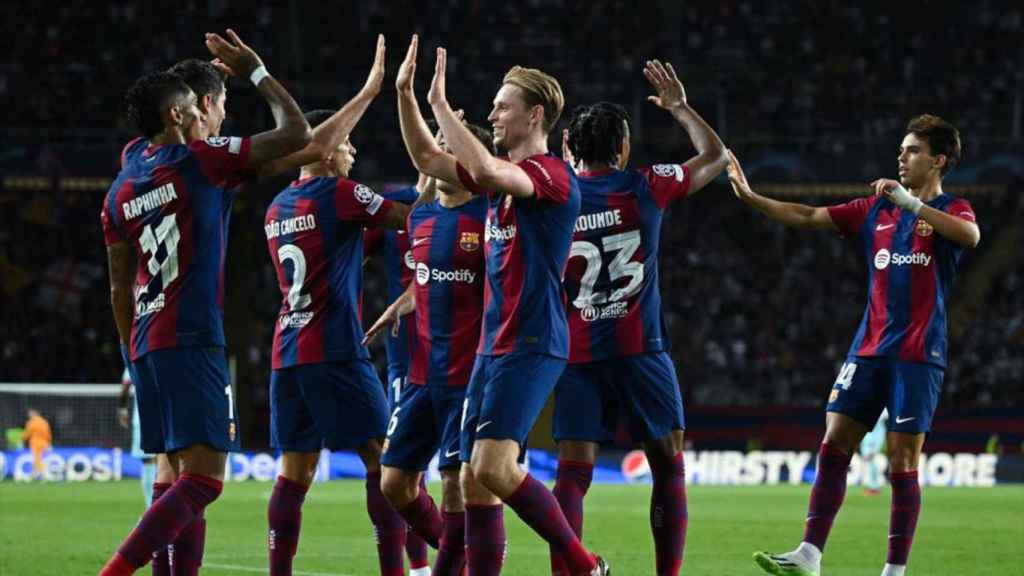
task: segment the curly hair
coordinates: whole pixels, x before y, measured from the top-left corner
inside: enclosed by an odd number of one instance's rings
[[[159,71],[146,74],[136,80],[125,96],[125,102],[128,118],[145,137],[150,138],[161,132],[164,128],[161,111],[181,99],[187,97],[190,91],[189,87],[178,75],[165,71]]]
[[[595,104],[580,106],[574,109],[570,122],[568,144],[575,159],[590,164],[614,164],[621,151],[620,144],[625,137],[629,122],[629,115],[623,106],[609,102],[599,102]]]

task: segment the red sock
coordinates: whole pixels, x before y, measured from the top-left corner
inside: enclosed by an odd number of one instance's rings
[[[465,544],[465,532],[466,516],[464,512],[444,512],[444,530],[432,572],[433,576],[460,576],[466,563]]]
[[[429,566],[428,545],[426,541],[421,537],[409,526],[407,531],[405,548],[407,557],[409,558],[411,568],[416,569]],[[427,492],[426,474],[421,474],[419,487],[421,492]]]
[[[921,494],[917,470],[891,474],[891,483],[892,493],[888,547],[887,563],[895,565],[906,565],[908,560],[919,514],[921,507]]]
[[[154,552],[174,541],[183,528],[193,521],[211,503],[219,496],[222,490],[222,483],[214,478],[190,473],[186,473],[181,475],[169,490],[157,501],[149,509],[100,574],[104,576],[114,576],[129,575],[150,561]]]
[[[198,516],[189,524],[182,529],[170,547],[172,555],[171,562],[171,570],[172,576],[198,576],[202,561],[205,543],[206,522],[202,511]]]
[[[297,549],[301,524],[301,510],[308,487],[278,475],[268,506],[268,545],[270,576],[291,576],[293,559]]]
[[[366,500],[368,513],[375,530],[381,576],[404,576],[404,564],[403,552],[407,528],[401,516],[392,508],[383,495],[380,489],[381,472],[377,471],[367,474],[366,487]]]
[[[583,520],[583,501],[592,481],[593,465],[589,463],[564,460],[560,460],[558,468],[555,486],[552,492],[559,504],[569,524],[578,538],[582,540]],[[569,576],[570,572],[565,560],[551,547],[551,568],[553,576]]]
[[[546,486],[527,474],[521,484],[505,501],[520,517],[528,525],[539,535],[547,541],[553,550],[563,557],[572,574],[589,573],[596,567],[594,556],[586,550],[568,523],[556,499]]]
[[[656,575],[661,576],[678,576],[682,566],[685,547],[685,541],[688,519],[683,453],[679,452],[676,456],[671,465],[664,469],[652,469],[653,481],[650,514],[650,524],[655,545],[656,559]]]
[[[811,494],[807,519],[803,540],[823,551],[833,522],[842,504],[845,495],[847,475],[851,457],[830,444],[823,443],[820,447],[815,481]]]
[[[468,570],[472,576],[495,576],[500,574],[504,560],[506,548],[506,535],[503,520],[503,506],[499,504],[492,506],[482,506],[466,505],[466,514],[465,538]]]
[[[152,576],[171,576],[171,570],[169,552],[168,546],[164,546],[156,550],[153,555],[152,564]],[[152,501],[154,505],[171,487],[172,483],[153,483],[153,490]]]
[[[416,499],[399,511],[411,529],[432,547],[437,549],[443,530],[444,521],[433,499],[426,490],[421,489]]]

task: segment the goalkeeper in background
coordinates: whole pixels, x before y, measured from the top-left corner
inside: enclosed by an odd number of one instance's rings
[[[141,460],[142,465],[140,475],[140,481],[147,510],[152,502],[152,492],[156,474],[156,468],[155,455],[143,452],[141,448],[141,432],[139,411],[135,399],[130,371],[126,366],[122,376],[122,387],[119,398],[118,421],[121,426],[127,428],[131,423],[131,448],[130,455]],[[132,408],[129,413],[129,402],[131,402]]]
[[[22,436],[22,441],[31,449],[33,456],[33,470],[31,478],[41,480],[46,478],[42,459],[44,452],[50,449],[52,445],[52,433],[50,425],[46,419],[42,417],[39,411],[34,408],[29,408],[27,412],[27,419]]]

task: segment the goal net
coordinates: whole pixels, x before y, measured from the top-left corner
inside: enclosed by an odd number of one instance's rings
[[[72,446],[129,449],[131,440],[131,430],[120,425],[117,418],[118,398],[121,388],[120,384],[0,383],[0,430],[4,431],[3,449],[16,448],[7,444],[21,436],[16,431],[24,427],[29,409],[36,409],[49,423],[52,430],[54,446]]]

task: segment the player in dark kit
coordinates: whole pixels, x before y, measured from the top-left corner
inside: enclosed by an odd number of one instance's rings
[[[364,251],[367,259],[379,255],[383,262],[388,302],[394,302],[406,291],[412,279],[414,266],[407,233],[405,229],[394,230],[379,227],[366,229],[364,233]],[[395,330],[386,332],[385,349],[387,361],[387,371],[384,383],[389,411],[393,411],[407,386],[410,352],[414,344],[415,330],[409,325],[413,321],[411,312],[397,324]],[[411,527],[407,532],[405,548],[410,562],[409,576],[430,576],[430,569],[427,544]],[[418,200],[421,190],[425,189],[428,179],[421,174],[416,185],[381,193],[385,199],[411,206]],[[426,481],[424,477],[420,488],[426,491]]]
[[[819,451],[817,472],[811,496],[803,541],[796,550],[782,554],[755,553],[755,562],[770,575],[819,575],[821,558],[831,526],[843,502],[850,457],[886,408],[889,415],[886,445],[891,473],[892,496],[887,558],[882,576],[904,575],[921,505],[917,468],[923,444],[936,408],[947,361],[947,303],[963,250],[977,246],[981,236],[969,201],[942,192],[942,179],[961,157],[960,135],[954,126],[936,116],[923,115],[910,120],[898,153],[899,181],[881,179],[872,183],[873,195],[836,206],[818,207],[775,201],[752,191],[735,156],[730,157],[729,177],[737,197],[769,217],[793,227],[830,230],[856,237],[868,268],[868,303],[861,323],[829,397],[825,435]]]
[[[399,87],[399,109],[404,141],[418,171],[451,183],[460,183],[472,193],[487,196],[488,208],[484,237],[486,277],[482,331],[463,413],[460,451],[463,494],[466,499],[466,538],[469,573],[479,576],[500,573],[505,544],[501,502],[507,503],[534,530],[565,557],[573,575],[607,574],[607,564],[582,546],[549,490],[517,465],[527,435],[567,363],[569,341],[561,280],[581,199],[575,177],[567,163],[547,152],[547,136],[560,114],[565,100],[557,80],[539,70],[515,67],[505,75],[489,118],[494,129],[495,145],[509,152],[508,160],[496,158],[459,119],[445,97],[446,51],[438,48],[434,79],[427,97],[451,153],[444,152],[432,138],[419,111],[411,81]],[[414,36],[402,68],[413,75],[418,41]]]
[[[464,503],[459,482],[460,424],[466,389],[473,364],[472,350],[478,345],[483,307],[484,261],[482,244],[487,201],[463,188],[443,181],[436,183],[437,199],[425,200],[411,211],[408,226],[416,278],[406,293],[393,303],[367,333],[369,339],[390,325],[396,327],[400,319],[414,309],[416,343],[412,351],[409,385],[393,413],[383,459],[382,491],[413,528],[439,550],[432,574],[459,576],[465,565],[464,529],[465,525]],[[433,454],[439,453],[438,467],[442,478],[442,513],[419,483]],[[491,134],[479,126],[467,125],[488,149],[494,149]],[[407,79],[400,74],[399,83]]]
[[[207,138],[193,93],[179,76],[163,71],[141,77],[127,94],[127,105],[143,136],[127,144],[122,154],[122,168],[106,197],[101,215],[108,254],[115,321],[135,379],[144,452],[167,454],[177,480],[155,502],[101,572],[105,575],[130,574],[150,561],[152,554],[176,540],[183,528],[193,523],[220,494],[227,452],[238,448],[238,433],[226,363],[222,321],[223,263],[232,194],[227,192],[263,164],[301,149],[310,139],[309,127],[291,96],[268,73],[257,55],[229,29],[230,42],[215,34],[207,34],[206,43],[211,52],[239,73],[250,78],[270,105],[278,128],[249,138]],[[200,533],[195,556],[179,558],[175,574],[196,574],[201,560],[202,542]]]
[[[577,169],[582,201],[564,281],[568,297],[565,307],[570,329],[570,361],[557,386],[553,430],[559,449],[559,467],[554,493],[576,533],[582,537],[584,496],[588,490],[600,444],[613,440],[620,418],[626,418],[634,442],[642,442],[654,477],[649,518],[655,546],[656,575],[678,575],[682,564],[687,523],[687,510],[683,453],[683,404],[662,315],[658,278],[658,250],[664,211],[675,201],[699,191],[726,167],[725,147],[716,134],[688,104],[685,92],[671,65],[648,61],[643,73],[658,94],[648,99],[671,114],[690,136],[698,154],[683,164],[662,164],[626,171],[630,150],[630,133],[626,110],[615,104],[601,103],[576,109],[566,135],[566,157],[572,158]],[[552,549],[552,574],[568,575],[564,560]]]

